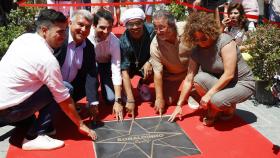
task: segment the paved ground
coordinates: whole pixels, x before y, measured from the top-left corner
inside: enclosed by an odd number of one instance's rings
[[[0,158],[4,158],[6,157],[6,153],[8,149],[9,145],[9,138],[13,129],[15,128],[11,126],[6,126],[4,127],[0,127]]]
[[[270,106],[259,104],[251,100],[242,103],[237,106],[238,110],[237,109],[237,114],[247,121],[250,125],[256,129],[261,133],[275,145],[278,149],[279,151],[280,141],[280,102],[276,105]],[[0,127],[0,158],[5,158],[9,145],[9,136],[10,136],[13,129],[14,128],[10,126]]]
[[[268,106],[261,104],[259,104],[251,100],[241,103],[238,107],[237,114],[243,118],[245,120],[250,123],[250,125],[254,127],[256,129],[272,142],[275,145],[280,146],[280,105],[279,101],[277,105],[269,106]]]

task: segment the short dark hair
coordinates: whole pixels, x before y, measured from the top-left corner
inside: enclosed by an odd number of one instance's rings
[[[114,19],[110,11],[103,9],[101,9],[95,13],[94,16],[93,21],[93,25],[96,26],[98,25],[98,20],[99,22],[100,18],[103,18],[111,23],[115,22],[114,21]]]
[[[45,26],[49,27],[53,24],[58,23],[63,23],[67,22],[67,18],[66,17],[62,12],[56,11],[52,9],[43,9],[45,10],[41,10],[39,14],[35,23],[37,28],[37,30],[41,28],[41,26]]]

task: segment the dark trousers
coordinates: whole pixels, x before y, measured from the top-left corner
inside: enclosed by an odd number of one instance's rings
[[[2,110],[0,110],[0,123],[3,125],[12,125],[19,126],[24,124],[25,123],[34,123],[34,127],[30,130],[28,134],[33,136],[39,134],[44,134],[48,132],[53,129],[52,120],[52,115],[55,110],[57,104],[53,98],[52,94],[46,86],[42,86],[42,87],[27,99],[21,103],[15,106]],[[35,113],[39,110],[39,114],[37,118],[35,117]]]

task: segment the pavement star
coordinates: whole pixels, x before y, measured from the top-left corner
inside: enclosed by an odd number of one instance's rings
[[[141,154],[141,157],[145,157],[149,158],[154,157],[155,151],[154,152],[155,146],[162,146],[175,149],[183,155],[190,155],[183,149],[194,150],[198,150],[193,148],[187,148],[180,146],[174,146],[174,144],[169,144],[167,139],[173,139],[173,137],[178,137],[180,140],[182,136],[186,136],[182,132],[174,130],[165,126],[171,125],[175,125],[166,121],[161,121],[163,120],[158,118],[151,120],[143,120],[143,119],[122,121],[122,123],[112,124],[108,124],[101,128],[96,129],[99,136],[101,133],[101,139],[95,142],[96,150],[106,150],[107,155],[103,157],[119,157],[121,155],[127,155],[126,151],[133,151],[133,154]],[[101,143],[105,147],[100,147]],[[107,149],[111,147],[113,149]],[[171,141],[174,143],[175,141]]]

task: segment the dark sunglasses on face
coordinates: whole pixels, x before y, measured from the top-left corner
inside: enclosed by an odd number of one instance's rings
[[[144,22],[142,21],[137,21],[135,22],[127,22],[126,24],[126,28],[129,29],[133,28],[134,26],[138,27],[143,26]]]

